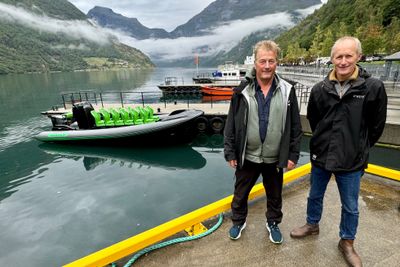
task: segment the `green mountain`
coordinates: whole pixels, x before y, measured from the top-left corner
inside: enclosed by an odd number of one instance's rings
[[[307,17],[295,27],[280,35],[276,40],[280,45],[283,50],[286,61],[293,62],[302,57],[311,61],[317,57],[326,56],[330,56],[330,49],[336,39],[342,36],[351,35],[358,37],[362,43],[364,55],[391,54],[400,50],[400,0],[329,0],[326,4]]]
[[[261,1],[257,0],[242,0],[238,1],[226,0],[216,0],[206,7],[203,11],[196,15],[183,25],[178,26],[175,30],[170,33],[175,38],[183,36],[200,36],[208,34],[210,29],[219,24],[233,20],[241,19],[243,20],[259,16],[281,12],[291,12],[298,9],[306,8],[313,5],[320,4],[320,0],[265,0]]]
[[[86,20],[87,16],[66,0],[21,0],[17,1],[7,0],[0,0],[0,74],[55,71],[68,71],[88,69],[96,69],[120,67],[147,68],[155,67],[147,56],[137,49],[119,43],[110,37],[106,40],[96,40],[88,38],[82,34],[77,37],[70,33],[56,30],[50,31],[47,26],[51,27],[55,25],[47,25],[43,28],[27,25],[33,21],[24,21],[23,17],[18,15],[22,8],[36,15],[33,20],[55,21],[50,19],[72,21],[90,30],[95,28]],[[13,6],[19,9],[9,9]],[[55,27],[63,27],[61,24]]]

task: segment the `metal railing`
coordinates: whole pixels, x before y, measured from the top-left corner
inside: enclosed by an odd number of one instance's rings
[[[64,109],[70,109],[76,103],[86,101],[99,106],[103,107],[110,104],[116,104],[123,107],[126,105],[138,105],[145,106],[151,104],[158,104],[163,103],[165,108],[169,104],[186,104],[189,109],[191,104],[197,104],[201,103],[208,105],[212,108],[215,103],[222,103],[230,101],[230,97],[212,96],[203,96],[200,91],[181,91],[183,92],[175,91],[171,92],[153,91],[142,91],[138,92],[122,91],[104,91],[86,90],[88,91],[66,92],[61,92],[62,104],[61,104]]]

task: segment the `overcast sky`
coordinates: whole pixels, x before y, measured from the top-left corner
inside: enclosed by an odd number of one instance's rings
[[[145,0],[121,0],[117,1],[103,0],[68,0],[85,14],[96,5],[110,8],[115,12],[131,18],[136,18],[145,26],[151,28],[162,28],[168,31],[172,31],[178,26],[185,23],[195,15],[199,13],[215,0]]]

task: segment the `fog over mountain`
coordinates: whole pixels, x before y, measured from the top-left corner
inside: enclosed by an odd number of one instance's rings
[[[201,12],[192,18],[186,23],[169,32],[162,29],[150,29],[140,23],[140,18],[127,18],[107,8],[96,7],[88,12],[88,16],[102,26],[116,30],[116,34],[121,42],[139,49],[148,55],[158,65],[166,66],[171,65],[179,65],[184,66],[188,64],[193,65],[193,59],[195,55],[200,55],[201,62],[210,66],[222,63],[228,53],[240,43],[248,50],[244,54],[251,55],[251,45],[243,44],[243,42],[255,42],[254,38],[245,38],[252,34],[259,39],[268,39],[276,37],[279,33],[292,27],[300,20],[322,6],[321,0],[269,0],[265,1],[251,0],[218,0],[213,2]],[[245,57],[241,56],[238,58],[232,58],[232,60],[241,62]]]

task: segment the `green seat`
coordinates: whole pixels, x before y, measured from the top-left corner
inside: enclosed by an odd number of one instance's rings
[[[103,127],[105,126],[105,122],[101,117],[100,113],[96,112],[95,110],[91,110],[91,115],[93,116],[95,123],[96,127]]]
[[[124,122],[121,118],[120,113],[116,110],[112,108],[111,107],[110,111],[112,118],[112,119],[114,122],[115,126],[124,126]]]
[[[138,107],[138,109],[142,118],[144,123],[148,123],[155,122],[155,120],[153,118],[149,117],[149,111],[147,109],[140,107]]]
[[[124,108],[120,108],[119,111],[121,115],[121,117],[125,125],[133,125],[134,123],[132,118],[129,112]]]
[[[131,107],[129,107],[127,108],[129,113],[130,113],[132,118],[135,125],[143,124],[143,120],[140,116],[139,112],[135,109]]]
[[[103,117],[105,124],[105,126],[110,127],[114,126],[115,125],[113,120],[112,120],[110,112],[103,108],[102,107],[99,111]]]
[[[66,119],[72,119],[73,118],[73,114],[72,111],[70,112],[68,112],[64,114]]]
[[[155,121],[159,121],[160,119],[159,117],[154,115],[154,110],[149,106],[147,106],[143,109],[145,109],[149,112],[148,113],[149,118],[153,119]]]

